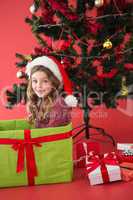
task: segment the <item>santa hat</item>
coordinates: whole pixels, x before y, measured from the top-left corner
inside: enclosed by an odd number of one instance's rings
[[[78,102],[76,98],[72,94],[72,85],[70,80],[67,75],[67,74],[64,69],[62,64],[55,59],[56,58],[45,56],[41,56],[36,58],[32,61],[27,64],[26,67],[26,73],[30,79],[31,70],[34,66],[39,65],[43,66],[53,72],[53,73],[57,78],[60,82],[62,85],[63,83],[64,90],[67,94],[67,96],[65,98],[65,102],[68,106],[72,107],[76,107]]]

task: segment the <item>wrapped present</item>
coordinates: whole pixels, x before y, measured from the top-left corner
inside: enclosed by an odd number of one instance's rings
[[[125,143],[118,143],[117,146],[117,150],[118,150],[122,151],[124,155],[126,155],[133,156],[133,144]]]
[[[121,172],[122,176],[122,180],[127,181],[132,181],[133,179],[133,163],[123,162],[124,163],[120,163]]]
[[[120,151],[116,151],[117,158],[119,162],[119,163],[128,162],[133,163],[133,156],[123,154],[123,152],[119,150]]]
[[[133,170],[133,163],[123,162],[121,164],[120,162],[120,167]]]
[[[124,181],[128,181],[126,182],[131,181],[133,180],[133,170],[129,169],[128,169],[121,167],[122,180]]]
[[[117,144],[117,148],[116,155],[117,153],[117,158],[121,164],[123,162],[128,162],[133,163],[133,144],[125,143],[119,143]]]
[[[121,175],[120,166],[118,164],[117,158],[114,152],[108,153],[101,155],[95,154],[94,152],[90,152],[86,157],[86,167],[89,180],[90,184],[93,185],[107,183],[109,182],[121,180]]]
[[[0,122],[0,187],[20,186],[25,185],[30,185],[45,184],[67,182],[71,182],[73,173],[72,148],[72,141],[71,132],[72,128],[71,124],[65,126],[50,128],[44,128],[36,129],[32,127],[24,120],[4,120]]]
[[[85,142],[81,142],[77,144],[76,145],[76,166],[80,168],[82,168],[86,166],[85,164],[86,152],[85,147],[86,149],[87,147],[87,152],[92,151],[94,151],[98,154],[100,152],[100,148],[99,143],[95,142],[83,141]],[[86,147],[85,146],[86,144]]]

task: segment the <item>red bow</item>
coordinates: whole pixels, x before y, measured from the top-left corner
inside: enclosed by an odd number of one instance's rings
[[[109,177],[106,165],[118,165],[118,162],[114,153],[110,153],[106,155],[100,157],[99,155],[94,155],[94,154],[91,156],[89,156],[89,160],[87,161],[86,162],[87,172],[89,173],[96,169],[96,168],[100,166],[103,180],[104,184],[105,183],[109,182]]]
[[[18,151],[17,170],[16,170],[17,172],[18,173],[23,171],[24,169],[24,158],[26,153],[26,160],[28,177],[29,181],[29,185],[34,185],[34,177],[37,176],[37,169],[36,165],[34,152],[33,149],[33,145],[38,146],[36,147],[41,147],[42,145],[37,142],[35,142],[31,141],[31,139],[30,130],[24,130],[24,138],[26,139],[17,142],[15,145],[14,143],[12,147],[13,149]]]

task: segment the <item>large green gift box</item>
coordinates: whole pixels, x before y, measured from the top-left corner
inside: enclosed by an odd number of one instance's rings
[[[25,185],[30,185],[45,184],[67,182],[71,182],[73,173],[72,150],[72,141],[71,132],[72,128],[71,124],[65,126],[49,128],[41,128],[37,129],[29,125],[26,120],[20,119],[18,120],[4,120],[0,121],[0,187],[20,186]]]

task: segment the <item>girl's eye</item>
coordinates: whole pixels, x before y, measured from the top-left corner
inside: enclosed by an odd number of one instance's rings
[[[40,82],[44,83],[46,83],[50,82],[46,79]],[[37,83],[39,81],[35,80],[32,80],[32,83]]]
[[[33,83],[37,83],[37,80],[32,80]]]
[[[44,83],[48,83],[48,80],[43,80]]]

